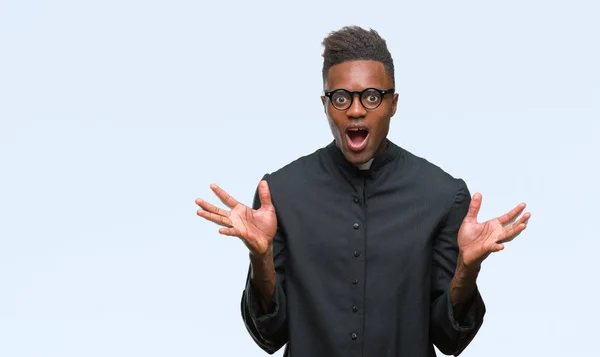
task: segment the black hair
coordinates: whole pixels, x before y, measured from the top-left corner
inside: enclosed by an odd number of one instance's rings
[[[357,26],[346,26],[337,31],[331,32],[322,42],[324,49],[323,56],[324,60],[323,65],[323,80],[325,80],[329,69],[333,66],[347,61],[358,60],[372,60],[381,62],[394,83],[394,66],[392,57],[387,47],[386,41],[373,29],[366,30]]]

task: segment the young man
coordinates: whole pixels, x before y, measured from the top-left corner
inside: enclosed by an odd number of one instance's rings
[[[451,176],[438,167],[398,146],[387,138],[391,116],[395,114],[398,98],[394,90],[394,65],[385,41],[374,31],[353,26],[332,33],[324,40],[323,95],[322,100],[334,139],[332,143],[264,177],[259,184],[252,209],[243,205],[214,184],[210,187],[230,210],[223,210],[198,198],[198,215],[223,226],[219,233],[241,238],[250,251],[250,270],[241,302],[242,317],[251,336],[262,349],[271,354],[286,345],[284,355],[295,357],[337,356],[342,357],[362,356],[417,357],[435,356],[434,345],[445,354],[459,355],[473,338],[482,324],[486,308],[475,284],[482,261],[524,230],[531,214],[523,212],[526,204],[521,204],[504,216],[482,223],[476,221],[482,197],[476,193],[472,199],[464,181]]]

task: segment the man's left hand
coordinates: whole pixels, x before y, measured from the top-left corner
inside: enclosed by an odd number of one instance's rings
[[[480,193],[476,193],[472,199],[467,214],[464,219],[458,233],[458,241],[459,253],[462,259],[462,264],[467,268],[479,269],[480,264],[492,253],[504,249],[504,243],[511,241],[526,229],[528,221],[531,216],[530,212],[524,213],[520,218],[519,216],[525,208],[526,204],[522,203],[509,212],[501,216],[482,223],[477,222],[477,216],[481,206],[482,196]]]

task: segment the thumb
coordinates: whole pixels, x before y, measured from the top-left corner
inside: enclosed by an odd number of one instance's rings
[[[262,180],[259,184],[259,196],[261,204],[261,208],[270,209],[274,208],[273,207],[271,199],[271,196],[268,184],[266,180]]]
[[[482,199],[482,195],[479,193],[475,193],[473,196],[469,206],[468,212],[467,213],[465,219],[466,222],[475,222],[477,221],[477,217],[481,206]]]

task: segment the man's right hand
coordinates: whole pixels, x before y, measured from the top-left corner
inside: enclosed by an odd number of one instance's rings
[[[261,205],[260,209],[255,210],[237,201],[218,186],[213,184],[210,187],[220,200],[224,204],[232,210],[229,211],[219,208],[201,199],[196,199],[196,202],[200,208],[197,212],[198,215],[225,228],[219,229],[219,233],[225,235],[238,237],[245,243],[252,255],[259,256],[263,256],[271,251],[273,238],[277,230],[277,219],[275,209],[272,203],[269,187],[266,181],[262,180],[259,184],[258,188]]]

